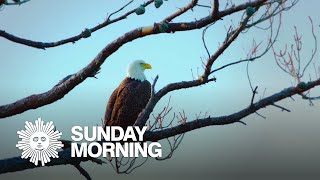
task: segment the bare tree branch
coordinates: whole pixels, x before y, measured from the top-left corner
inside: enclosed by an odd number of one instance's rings
[[[16,1],[9,3],[11,2],[4,1],[4,3],[2,4],[7,5],[20,5],[30,1],[31,0],[24,0],[20,1],[20,0],[19,1],[15,0]],[[0,4],[1,6],[1,2]]]
[[[197,5],[198,0],[192,0],[192,2],[186,6],[180,9],[175,13],[169,16],[162,21],[165,22],[170,22],[175,18],[181,15],[182,14],[183,14],[194,7],[195,6]]]
[[[212,14],[213,17],[217,17],[219,13],[219,0],[214,0],[214,4]]]
[[[282,110],[282,111],[291,112],[290,110],[281,106],[274,104],[271,105],[275,107],[276,107]]]
[[[261,55],[256,56],[256,49],[260,46],[254,42],[254,51],[255,57],[250,56],[246,59],[227,64],[212,71],[212,66],[220,56],[237,38],[243,30],[255,27],[260,23],[270,19],[270,26],[264,29],[271,29],[271,36],[272,38],[272,18],[280,13],[286,9],[283,5],[285,0],[281,1],[271,0],[256,0],[238,5],[233,5],[228,9],[221,11],[219,9],[219,0],[214,0],[211,13],[207,16],[199,20],[187,22],[172,23],[172,20],[178,17],[197,6],[207,7],[197,4],[199,0],[192,0],[189,4],[167,17],[161,21],[150,26],[138,28],[128,32],[107,45],[88,65],[75,74],[71,74],[62,80],[50,90],[44,93],[29,96],[11,104],[0,106],[0,118],[8,117],[31,109],[35,109],[54,102],[62,98],[75,87],[89,77],[94,77],[99,71],[101,66],[107,58],[125,44],[139,38],[160,33],[173,33],[177,31],[188,31],[208,27],[224,17],[246,9],[247,17],[241,18],[241,22],[238,28],[232,30],[221,46],[217,49],[215,53],[211,56],[204,40],[204,35],[207,28],[203,30],[203,42],[209,57],[207,61],[203,62],[204,70],[203,74],[196,79],[168,84],[157,92],[154,90],[158,79],[158,75],[154,80],[152,87],[151,97],[146,107],[140,114],[134,125],[144,126],[157,103],[163,97],[167,94],[172,91],[199,86],[217,80],[213,77],[209,77],[213,73],[230,66],[244,62],[249,62],[261,57],[272,47],[278,35],[281,23],[281,20],[274,40],[271,38],[265,51]],[[173,109],[169,107],[170,99],[168,104],[158,116],[154,116],[155,121],[144,137],[144,141],[158,141],[163,139],[167,139],[170,147],[170,152],[164,157],[157,160],[164,160],[170,158],[178,147],[184,137],[184,133],[208,126],[224,125],[236,123],[247,125],[242,119],[252,114],[256,114],[264,118],[258,111],[268,106],[273,106],[279,108],[283,111],[291,112],[290,110],[275,103],[298,94],[304,99],[312,100],[320,97],[309,97],[309,90],[320,85],[320,79],[285,89],[266,98],[262,97],[255,103],[258,85],[254,89],[251,83],[247,68],[247,72],[252,92],[251,102],[248,107],[227,116],[213,117],[207,116],[207,113],[200,118],[201,112],[197,115],[195,119],[187,122],[187,117],[184,111],[179,113],[181,119],[174,115],[168,125],[163,126],[162,122],[165,117]],[[80,162],[91,161],[102,165],[102,160],[89,157],[71,158],[70,154],[70,141],[62,141],[69,145],[59,152],[59,159],[53,159],[46,166],[64,165],[68,164],[72,165],[87,179],[91,179],[89,173],[80,166]],[[33,41],[17,37],[0,30],[0,36],[17,43],[23,44],[32,47],[44,49],[78,41],[82,38],[87,38],[82,33],[76,36],[56,42],[45,43]],[[14,172],[41,167],[42,166],[35,166],[27,160],[19,157],[15,157],[2,160],[0,160],[0,173]],[[141,166],[147,161],[147,158],[139,164],[136,163],[137,158],[129,159],[125,159],[121,158],[114,158],[115,162],[109,161],[117,173],[128,173]],[[132,0],[113,13],[111,13],[103,23],[85,31],[89,32],[89,36],[94,32],[108,25],[125,19],[137,9],[132,10],[117,18],[110,20],[111,17],[121,11],[133,2]],[[255,16],[253,14],[262,6],[266,6],[267,11],[263,13],[258,20],[253,20]],[[313,59],[317,49],[317,44],[315,44],[311,59],[303,70],[301,77]],[[313,23],[310,17],[312,27],[312,31],[315,41],[317,40],[313,27]],[[174,126],[172,122],[177,117],[178,121],[178,125]],[[155,0],[150,0],[143,5],[145,6],[151,4]],[[278,3],[275,9],[270,8],[273,3]],[[291,8],[299,0],[293,0]],[[254,10],[252,14],[248,13],[248,8]],[[125,170],[120,169],[121,166],[126,166]],[[300,41],[298,34],[296,42]],[[298,63],[300,63],[300,55],[299,55]],[[161,26],[165,24],[165,29]],[[173,142],[168,138],[173,138]],[[251,24],[248,23],[251,18]]]
[[[238,36],[240,33],[245,27],[250,17],[251,16],[247,16],[240,25],[240,26],[232,36],[217,50],[215,54],[212,55],[208,60],[206,65],[204,74],[198,79],[196,80],[179,82],[177,83],[172,83],[164,87],[151,97],[146,107],[140,114],[137,119],[134,125],[141,126],[139,127],[144,126],[149,118],[150,115],[158,101],[165,95],[169,92],[176,90],[198,86],[205,84],[209,82],[217,80],[214,78],[208,79],[209,77],[212,65],[217,58],[223,53]]]
[[[239,122],[246,117],[252,114],[257,113],[257,111],[268,106],[274,105],[277,102],[295,95],[299,95],[317,86],[320,86],[320,79],[306,83],[306,86],[302,87],[293,87],[287,88],[281,91],[270,96],[260,100],[252,105],[250,105],[242,110],[237,112],[230,115],[218,117],[208,117],[200,119],[196,119],[192,121],[173,127],[156,131],[149,131],[145,133],[144,140],[149,141],[157,141],[177,135],[191,131],[197,129],[209,126],[225,125]],[[35,166],[27,160],[19,157],[15,157],[7,159],[0,160],[0,174],[10,172],[20,171],[28,169],[38,168],[43,166]],[[81,162],[90,161],[96,162],[98,161],[83,157],[79,158],[71,158],[70,153],[70,147],[59,152],[59,159],[52,159],[50,163],[46,164],[46,165],[50,166],[70,164],[72,165],[77,164]]]
[[[28,160],[26,159],[22,159],[20,156],[18,157],[11,158],[0,160],[0,174],[11,172],[22,171],[22,170],[31,169],[42,167],[43,166],[36,166]],[[71,155],[71,149],[69,148],[65,148],[67,149],[64,149],[58,153],[59,158],[51,159],[51,161],[50,162],[46,164],[46,166],[65,165],[69,164],[72,165],[79,164],[82,162],[91,161],[98,164],[102,165],[103,161],[99,160],[89,157],[72,158]]]
[[[44,93],[32,95],[17,101],[11,104],[0,106],[0,118],[4,118],[24,112],[31,109],[35,109],[54,102],[64,97],[68,93],[75,87],[89,77],[96,73],[107,58],[116,51],[123,45],[129,42],[142,37],[150,35],[162,33],[159,28],[159,24],[153,24],[155,25],[135,29],[126,33],[106,46],[87,66],[82,69],[65,81],[59,85],[54,87],[50,90]],[[210,15],[202,19],[194,21],[182,23],[168,23],[168,28],[166,32],[184,31],[202,28],[207,25],[222,18],[223,17],[231,14],[245,9],[249,6],[259,6],[264,4],[267,0],[257,0],[252,2],[248,2],[225,10],[220,12],[218,17],[214,18]],[[203,84],[209,82],[208,80],[198,80],[193,82],[193,81],[181,84],[171,84],[167,89],[169,90],[173,87],[178,85],[179,89],[187,87],[191,87]],[[161,94],[165,93],[165,94],[169,91],[162,91]],[[209,72],[204,75],[209,75]]]
[[[9,40],[13,42],[40,49],[50,48],[62,45],[69,43],[75,43],[75,42],[80,40],[80,39],[84,38],[81,32],[79,35],[78,35],[55,42],[44,42],[34,41],[18,37],[4,31],[5,30],[0,30],[0,36]],[[129,15],[133,14],[136,10],[136,8],[128,12],[117,18],[110,20],[110,17],[115,14],[119,12],[133,2],[131,0],[130,2],[123,6],[118,10],[110,14],[106,20],[102,23],[92,28],[88,29],[92,33],[101,29],[109,25],[117,22],[127,18]],[[150,4],[155,0],[150,0],[145,3],[145,7],[146,6]]]
[[[80,164],[76,164],[74,165],[76,168],[80,173],[82,175],[88,180],[91,180],[92,179],[89,174],[85,169],[80,166]]]
[[[156,141],[173,136],[178,134],[185,133],[192,130],[208,126],[221,125],[225,125],[235,123],[244,118],[256,112],[261,109],[274,104],[286,98],[296,95],[298,95],[320,85],[320,79],[314,81],[308,82],[306,86],[302,88],[300,87],[293,87],[287,88],[282,91],[260,100],[252,105],[242,110],[237,112],[230,115],[218,117],[210,117],[199,119],[174,127],[158,131],[150,132],[145,133],[145,140],[152,141]]]

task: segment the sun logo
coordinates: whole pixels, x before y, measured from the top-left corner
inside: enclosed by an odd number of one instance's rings
[[[25,124],[25,130],[17,131],[17,133],[22,140],[15,146],[23,151],[21,157],[21,158],[26,159],[30,158],[30,162],[34,163],[37,167],[39,161],[41,161],[42,166],[51,161],[50,158],[59,158],[58,154],[57,149],[61,149],[63,146],[62,142],[57,140],[61,137],[62,133],[58,131],[56,131],[52,121],[49,122],[44,125],[44,122],[39,117],[35,122],[35,126],[33,123],[26,121]]]

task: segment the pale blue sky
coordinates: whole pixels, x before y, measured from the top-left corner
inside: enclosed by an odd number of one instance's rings
[[[264,168],[276,173],[282,168],[284,172],[291,172],[303,167],[308,167],[311,173],[314,168],[320,169],[320,158],[318,153],[320,149],[319,132],[319,103],[312,107],[308,106],[308,102],[299,100],[294,101],[289,100],[279,103],[294,111],[286,114],[273,106],[260,112],[269,119],[264,120],[255,115],[245,119],[249,126],[234,125],[201,129],[188,134],[174,158],[165,162],[149,162],[145,168],[138,169],[132,176],[138,178],[147,172],[165,173],[177,175],[190,170],[212,176],[221,177],[228,173],[245,174],[252,168],[253,175],[266,173]],[[125,45],[107,59],[102,68],[97,80],[90,78],[78,86],[61,100],[44,107],[0,120],[0,130],[5,136],[0,136],[0,143],[5,144],[0,151],[0,157],[5,158],[19,155],[20,151],[14,147],[18,139],[16,131],[22,129],[25,121],[33,121],[40,117],[47,121],[52,120],[66,139],[70,139],[70,128],[75,125],[100,125],[108,98],[124,77],[127,64],[136,59],[143,59],[151,64],[154,69],[145,72],[149,81],[159,74],[158,89],[171,82],[192,79],[191,68],[195,74],[201,63],[200,57],[207,57],[201,38],[202,30],[155,35],[136,40]],[[109,26],[93,34],[90,38],[81,40],[74,44],[68,44],[58,47],[41,50],[28,47],[0,38],[0,79],[1,85],[0,105],[11,103],[26,96],[47,91],[66,75],[76,72],[85,66],[109,43],[126,32],[134,28],[158,22],[190,1],[169,0],[164,2],[161,8],[155,9],[153,5],[149,6],[143,16],[131,15],[128,19]],[[109,14],[129,1],[107,1],[99,0],[82,2],[73,0],[65,1],[34,0],[19,7],[5,7],[0,13],[0,29],[24,38],[47,42],[60,40],[77,34],[86,28],[91,28],[104,20]],[[187,113],[190,120],[194,119],[196,113],[207,111],[211,116],[225,115],[239,110],[249,105],[251,98],[250,90],[246,76],[246,64],[241,64],[219,72],[215,75],[218,81],[204,86],[172,93],[173,111],[178,112],[184,109]],[[283,17],[283,25],[278,43],[282,46],[287,42],[291,43],[295,24],[303,35],[304,49],[302,57],[308,58],[313,47],[308,16],[313,18],[316,28],[316,33],[319,34],[319,0],[302,1]],[[275,63],[272,53],[268,53],[265,57],[250,65],[250,72],[253,84],[259,86],[259,97],[266,89],[266,95],[270,95],[291,85],[293,81],[287,74],[282,73]],[[245,49],[249,48],[253,39],[266,39],[269,33],[259,30],[252,30],[244,34],[217,60],[214,67],[219,67],[224,64],[245,57]],[[212,53],[224,39],[226,35],[225,28],[230,25],[230,18],[236,24],[238,18],[243,14],[239,13],[217,23],[208,31],[207,40]],[[80,178],[79,174],[71,167],[56,167],[25,171],[17,174],[32,178],[36,172],[41,177],[49,173],[60,172],[61,176],[67,175],[71,178]],[[205,8],[198,7],[174,21],[188,21],[205,16],[210,12]],[[98,167],[89,163],[90,172],[96,172],[97,177],[103,176],[106,170],[110,174],[115,175],[110,166]],[[169,96],[166,96],[156,108],[155,113],[164,107]],[[139,6],[144,1],[136,0],[126,10]],[[200,166],[214,167],[216,171],[195,168]],[[211,4],[210,0],[201,0],[201,4]],[[6,174],[4,178],[15,177],[15,174]],[[319,65],[319,52],[314,61]],[[311,67],[309,72],[313,73]]]

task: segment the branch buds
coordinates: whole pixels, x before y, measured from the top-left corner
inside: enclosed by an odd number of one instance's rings
[[[85,30],[81,32],[81,37],[83,38],[87,38],[91,36],[91,30],[87,28]]]
[[[256,11],[257,10],[253,7],[251,6],[249,6],[246,8],[246,12],[247,16],[252,16]]]
[[[169,28],[169,27],[168,23],[164,22],[162,22],[161,24],[160,22],[159,28],[160,32],[166,32]]]
[[[155,7],[158,8],[163,4],[163,0],[155,0],[154,3],[155,3]]]
[[[136,10],[135,12],[137,15],[141,15],[145,13],[145,9],[144,5],[140,5]]]
[[[298,88],[303,90],[304,89],[307,87],[307,83],[303,82],[300,82],[297,86]]]

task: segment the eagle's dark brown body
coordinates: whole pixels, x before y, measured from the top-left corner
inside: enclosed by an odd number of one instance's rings
[[[107,126],[120,126],[123,128],[133,125],[139,114],[143,110],[147,104],[150,98],[151,92],[151,83],[146,80],[142,82],[137,80],[132,79],[127,77],[122,82],[114,91],[111,96],[108,102],[105,114],[104,121],[104,128]]]

